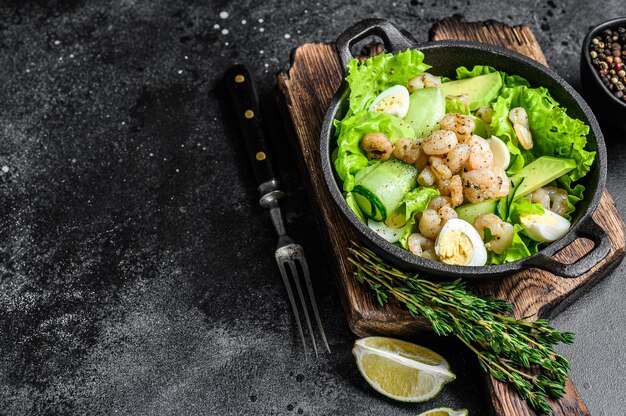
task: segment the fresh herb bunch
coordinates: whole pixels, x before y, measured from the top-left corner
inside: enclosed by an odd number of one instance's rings
[[[566,358],[554,352],[554,346],[560,342],[569,344],[573,342],[574,334],[569,332],[560,332],[549,326],[547,320],[528,321],[518,320],[510,316],[511,305],[501,300],[486,296],[480,297],[470,292],[461,280],[444,283],[436,283],[401,271],[387,264],[370,250],[353,243],[350,260],[357,268],[356,276],[360,283],[366,284],[373,290],[379,303],[384,306],[391,296],[403,304],[414,317],[420,315],[426,318],[437,335],[454,335],[476,354],[483,369],[500,381],[511,383],[522,397],[535,409],[548,414],[553,412],[546,398],[558,399],[563,395],[570,365]]]

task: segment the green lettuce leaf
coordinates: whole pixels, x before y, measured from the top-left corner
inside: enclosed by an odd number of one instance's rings
[[[407,86],[408,81],[431,67],[423,62],[424,54],[417,50],[406,50],[395,55],[391,54],[381,54],[368,59],[360,63],[357,59],[351,60],[347,66],[349,74],[346,79],[350,87],[350,111],[348,115],[355,114],[368,109],[373,100],[384,90],[394,85],[400,85]]]
[[[530,214],[544,214],[545,210],[541,204],[536,203],[532,203],[530,199],[526,197],[522,197],[517,200],[513,201],[510,206],[507,221],[514,223],[519,223],[519,217]]]
[[[404,228],[404,230],[399,242],[404,249],[408,249],[407,242],[408,238],[413,231],[416,221],[416,214],[423,212],[426,208],[431,199],[439,195],[439,191],[434,188],[424,188],[418,187],[404,196],[402,201],[405,203],[406,217],[408,220]]]
[[[344,191],[348,192],[352,190],[354,186],[354,175],[360,170],[368,165],[368,160],[364,153],[359,146],[361,138],[366,134],[372,132],[380,132],[386,135],[392,143],[403,137],[415,137],[415,133],[412,127],[397,117],[381,113],[363,111],[347,118],[341,121],[335,121],[338,148],[337,155],[334,164],[336,170],[343,183],[343,187]]]
[[[526,164],[540,156],[547,155],[558,157],[575,159],[578,167],[568,174],[571,180],[575,181],[583,177],[590,169],[595,157],[595,153],[584,149],[589,131],[589,126],[582,121],[568,116],[565,109],[559,106],[550,95],[545,87],[531,88],[520,85],[511,88],[503,87],[501,94],[494,104],[494,113],[491,125],[495,135],[505,141],[509,149],[516,148],[515,153],[523,156]],[[534,145],[530,151],[522,149],[519,145],[508,117],[509,110],[516,107],[523,107],[527,112]]]

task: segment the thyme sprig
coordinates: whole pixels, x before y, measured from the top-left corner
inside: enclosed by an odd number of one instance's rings
[[[387,264],[370,250],[353,243],[350,260],[356,267],[356,277],[358,281],[369,286],[373,291],[379,304],[384,305],[393,297],[409,310],[412,315],[425,317],[436,334],[441,336],[454,335],[476,355],[482,368],[498,380],[512,384],[520,395],[533,408],[547,414],[553,413],[547,398],[559,399],[563,395],[570,365],[567,359],[554,351],[554,346],[560,342],[570,344],[574,338],[574,333],[557,331],[549,325],[547,320],[525,321],[510,316],[511,304],[489,296],[478,296],[470,292],[460,279],[453,282],[437,283],[408,274]]]

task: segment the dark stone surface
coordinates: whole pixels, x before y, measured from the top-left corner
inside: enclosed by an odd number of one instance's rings
[[[361,2],[264,2],[119,0],[110,2],[78,1],[6,1],[0,4],[0,396],[1,414],[360,414],[414,414],[439,405],[469,408],[472,414],[485,414],[488,405],[481,386],[483,377],[471,355],[452,340],[417,339],[447,356],[459,378],[428,404],[404,405],[390,402],[371,390],[357,372],[350,350],[355,337],[349,332],[307,202],[282,135],[277,142],[288,200],[290,233],[306,248],[333,353],[305,363],[271,251],[276,239],[265,213],[256,205],[256,185],[224,104],[218,82],[226,66],[240,60],[254,67],[265,97],[271,92],[276,71],[288,65],[289,49],[308,41],[332,41],[345,26],[365,17],[388,17],[424,40],[434,21],[456,12],[471,20],[494,18],[510,24],[527,24],[534,29],[551,65],[578,88],[579,45],[588,26],[623,13],[621,0],[606,0],[601,6],[556,0],[509,3],[504,7],[496,1],[432,1]],[[573,378],[594,415],[622,414],[626,380],[623,266],[553,321],[558,328],[577,332],[577,343],[561,350],[571,359]],[[623,180],[626,150],[615,133],[606,130],[609,152],[609,186],[622,213],[626,213],[626,186]]]

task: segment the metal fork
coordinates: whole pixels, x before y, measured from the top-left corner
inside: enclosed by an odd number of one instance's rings
[[[279,201],[285,194],[279,190],[279,184],[275,177],[267,150],[267,146],[263,132],[264,128],[260,115],[259,103],[255,85],[249,70],[244,65],[235,65],[226,71],[224,79],[228,91],[230,95],[253,168],[256,177],[259,184],[258,190],[261,196],[260,205],[269,210],[271,219],[279,238],[275,255],[297,325],[305,354],[305,360],[308,354],[299,311],[292,287],[292,281],[296,289],[300,305],[316,356],[318,356],[318,350],[307,304],[301,282],[303,279],[308,295],[309,303],[326,350],[330,352],[329,345],[321,321],[303,248],[292,240],[287,234]]]
[[[295,285],[315,353],[318,358],[317,345],[300,279],[304,279],[314,317],[326,350],[330,353],[330,348],[321,321],[303,248],[297,244],[287,235],[280,206],[278,201],[285,195],[282,191],[276,190],[261,196],[260,206],[269,210],[271,219],[279,238],[275,256],[289,299],[296,321],[306,358],[307,350],[299,312],[290,282],[290,274]],[[298,263],[302,272],[302,277],[297,269]]]

